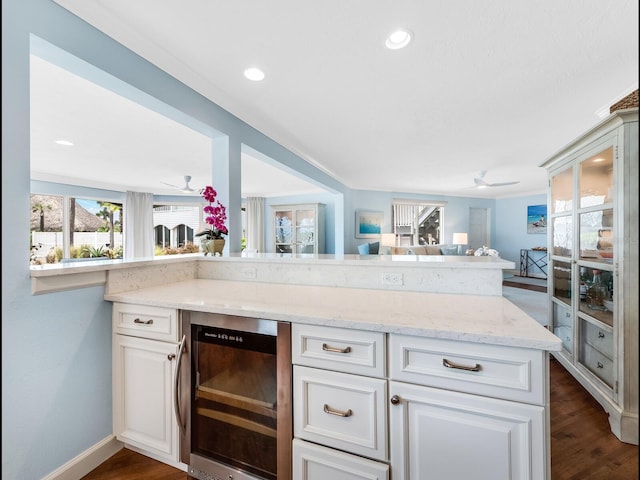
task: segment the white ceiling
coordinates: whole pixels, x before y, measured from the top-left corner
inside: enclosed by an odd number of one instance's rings
[[[353,189],[496,198],[544,192],[547,174],[539,165],[570,141],[601,121],[598,112],[608,113],[608,107],[638,87],[638,2],[634,0],[543,0],[532,2],[508,0],[439,2],[366,0],[306,2],[296,0],[190,1],[148,0],[56,0],[56,2]],[[47,85],[38,85],[36,68],[32,89],[46,89],[32,103],[34,130],[32,168],[35,177],[50,178],[56,175],[102,178],[115,162],[125,161],[113,182],[157,191],[162,182],[183,185],[182,175],[193,175],[192,187],[210,181],[208,140],[168,119],[149,118],[138,105],[116,99],[95,87],[74,85],[71,95],[65,93],[66,81],[53,84],[49,66],[38,65],[47,71]],[[243,156],[243,195],[269,196],[317,186],[295,184],[291,176],[275,189],[266,190],[267,164]],[[407,48],[394,51],[384,48],[385,36],[398,27],[411,28],[416,38]],[[81,164],[67,164],[78,146],[55,153],[53,138],[82,138]],[[517,185],[477,190],[472,179],[485,169],[488,183],[519,181]],[[258,84],[244,79],[241,72],[250,65],[264,69],[266,79]],[[87,119],[83,110],[90,101],[93,115]],[[47,103],[65,97],[66,105]],[[68,124],[70,115],[83,121]],[[55,96],[49,93],[52,88],[62,89]]]

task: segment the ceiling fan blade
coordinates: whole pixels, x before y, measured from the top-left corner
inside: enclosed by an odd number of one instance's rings
[[[486,184],[490,187],[497,187],[510,185],[514,185],[520,183],[519,181],[513,181],[509,182],[503,182]]]
[[[175,185],[164,182],[159,182],[161,183],[168,186],[178,189],[180,189],[182,188]]]

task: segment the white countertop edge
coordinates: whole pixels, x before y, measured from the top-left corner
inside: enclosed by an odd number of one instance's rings
[[[251,301],[251,294],[269,289],[268,295],[278,292],[285,295],[292,290],[292,285],[264,284],[251,284],[244,299],[238,292],[244,287],[241,282],[217,280],[189,280],[184,282],[114,294],[105,295],[105,300],[120,302],[267,319],[298,323],[411,335],[477,343],[510,346],[559,352],[562,348],[561,340],[504,297],[497,297],[409,292],[386,292],[358,289],[328,287],[294,286],[309,294],[305,303],[293,304],[271,302]],[[369,293],[378,318],[389,318],[384,322],[369,321],[365,318],[369,313],[349,308],[349,296],[364,298]],[[417,299],[421,307],[430,304],[440,312],[440,320],[426,318],[414,307]],[[409,305],[404,312],[393,311],[392,303]],[[473,321],[461,319],[464,315],[473,317]],[[315,304],[313,300],[320,297],[324,300]],[[446,310],[453,313],[446,317]]]
[[[494,269],[506,270],[515,268],[515,262],[495,257],[485,256],[406,255],[358,255],[348,254],[340,256],[332,255],[301,255],[289,257],[278,254],[251,254],[244,256],[238,253],[220,257],[205,256],[199,253],[142,258],[127,260],[122,259],[114,260],[90,260],[78,262],[37,265],[30,266],[30,276],[34,278],[90,272],[131,268],[175,263],[194,262],[240,262],[313,264],[332,265],[383,266],[395,266],[405,268],[423,268],[427,266],[431,268]]]

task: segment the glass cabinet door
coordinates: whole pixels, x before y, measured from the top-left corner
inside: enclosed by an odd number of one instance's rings
[[[573,222],[572,218],[573,212],[574,179],[573,168],[567,168],[551,178],[552,189],[551,194],[551,205],[550,207],[552,219],[551,223],[552,235],[552,255],[568,257],[572,256],[573,248]]]
[[[553,176],[551,180],[551,213],[571,212],[573,204],[573,168],[571,167]]]
[[[319,228],[319,222],[325,220],[321,215],[321,204],[301,204],[297,205],[284,205],[272,206],[274,219],[274,240],[275,253],[286,254],[317,254],[325,245],[318,240],[323,241]]]
[[[578,202],[577,221],[579,249],[576,253],[580,279],[581,292],[578,307],[579,323],[577,361],[612,389],[614,381],[613,342],[615,298],[614,285],[615,276],[613,268],[615,251],[614,244],[615,237],[614,232],[614,146],[609,146],[580,161],[578,175]]]
[[[281,253],[292,253],[293,233],[293,228],[292,224],[293,220],[293,210],[281,210],[275,212],[274,216],[275,220],[275,224],[274,228],[276,240],[275,242],[276,246],[276,252]]]
[[[580,163],[579,178],[579,203],[580,208],[590,207],[598,205],[603,205],[612,202],[613,180],[613,147],[609,146],[608,148],[584,160]]]
[[[553,263],[553,297],[567,305],[571,305],[572,291],[572,277],[571,264],[568,262],[557,261]]]
[[[296,210],[296,253],[314,253],[315,232],[316,214],[314,210]]]
[[[609,147],[587,158],[580,163],[578,183],[579,183],[579,244],[580,259],[604,263],[613,264],[614,250],[613,200],[612,193],[614,185],[613,166],[613,146]]]

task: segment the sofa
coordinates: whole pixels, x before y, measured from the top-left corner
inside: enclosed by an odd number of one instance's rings
[[[399,246],[390,247],[380,246],[379,242],[372,242],[358,245],[358,253],[361,255],[375,255],[380,254],[403,255],[458,255],[458,247],[441,244],[435,245],[421,245]]]

